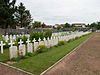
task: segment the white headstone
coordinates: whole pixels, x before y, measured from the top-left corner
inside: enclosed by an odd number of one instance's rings
[[[19,55],[21,55],[25,56],[26,52],[25,45],[19,45]]]
[[[4,38],[4,35],[1,36]]]
[[[38,41],[40,42],[41,40],[39,37]]]
[[[34,42],[36,42],[35,37],[32,42],[36,43]]]
[[[51,46],[51,40],[48,40],[48,46],[46,47],[50,48]]]
[[[10,36],[10,40],[13,40],[13,38],[11,34]]]
[[[16,40],[16,35],[13,35],[13,39]]]
[[[28,52],[32,53],[33,51],[33,47],[32,42],[31,44],[29,39],[28,38],[26,42],[27,44],[27,52],[30,53]]]
[[[44,45],[48,47],[48,41],[46,39],[44,42]]]
[[[51,36],[51,41],[53,39]]]
[[[2,40],[0,45],[1,47],[1,54],[3,54],[3,47],[5,44],[4,45]]]
[[[48,36],[47,40],[50,40]]]
[[[12,41],[8,44],[11,45],[12,48],[13,44],[16,44],[11,40]]]
[[[23,44],[23,42],[20,38],[20,42],[17,43],[21,45]]]
[[[43,40],[45,41],[46,40],[45,36]]]
[[[19,35],[16,36],[19,37]]]
[[[5,42],[8,42],[9,38],[7,34],[5,37]]]
[[[40,41],[39,44],[40,45],[44,45],[44,41]]]
[[[30,42],[30,40],[28,38],[26,42],[28,45]]]
[[[52,45],[50,46],[54,46],[54,39],[52,39],[50,44]]]
[[[10,59],[15,58],[17,58],[17,46],[13,46],[9,48],[10,50]]]
[[[29,53],[33,53],[33,45],[34,44],[30,43],[28,44],[27,45],[27,52]]]
[[[38,48],[38,42],[34,42],[34,52],[36,52]]]

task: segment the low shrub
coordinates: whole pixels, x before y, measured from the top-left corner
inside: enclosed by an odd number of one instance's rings
[[[25,59],[29,58],[29,56],[21,56],[21,59]]]
[[[23,36],[22,39],[23,43],[26,44],[26,42],[28,38],[29,37]]]
[[[4,49],[11,47],[10,46],[8,43],[10,42],[5,42]]]
[[[58,47],[58,45],[53,46],[56,47]]]
[[[0,33],[0,41],[4,41],[4,39]]]
[[[39,45],[38,48],[37,53],[41,53],[46,51],[47,49],[48,48],[44,45]]]
[[[16,57],[18,58],[12,58],[11,61],[18,62],[20,61],[20,57]]]
[[[79,39],[81,37],[75,37],[75,39]]]
[[[36,53],[32,52],[34,53],[27,53],[28,56],[31,57],[36,55]]]
[[[13,45],[18,46],[18,42],[20,41],[20,38],[23,42],[23,44],[26,44],[26,42],[28,38],[29,37],[24,36],[20,36],[16,38],[15,43],[15,44]]]
[[[47,40],[48,36],[50,39],[52,35],[52,31],[48,29],[44,34],[44,36]]]
[[[59,41],[58,43],[58,47],[59,46],[65,45],[66,42],[64,41]]]
[[[35,39],[38,43],[39,36],[39,32],[31,32],[30,37],[31,42],[34,38],[35,38]]]
[[[70,42],[74,41],[76,39],[69,39],[67,42],[69,43]]]
[[[34,55],[31,53],[26,54],[30,57],[32,57]]]
[[[52,35],[52,31],[50,30],[48,30],[44,32],[31,32],[30,37],[31,42],[35,37],[35,40],[38,42],[39,37],[43,42],[43,40],[44,36],[47,40],[48,36],[50,39]]]
[[[11,61],[18,62],[22,59],[26,59],[30,57],[28,56],[20,56],[16,58],[12,58]]]

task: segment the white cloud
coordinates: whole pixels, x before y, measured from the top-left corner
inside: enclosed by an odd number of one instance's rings
[[[99,19],[100,15],[100,9],[99,11],[100,5],[100,1],[98,0],[20,0],[20,2],[23,2],[26,7],[26,8],[30,10],[32,15],[34,19],[34,20],[38,20],[44,22],[48,24],[63,23],[68,22],[72,23],[73,22],[79,22],[90,23],[95,21],[99,21],[100,17]],[[18,4],[19,4],[18,0],[17,3]]]

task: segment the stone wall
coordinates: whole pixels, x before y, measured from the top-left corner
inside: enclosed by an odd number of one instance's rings
[[[24,34],[28,33],[28,34],[33,31],[36,32],[46,31],[48,29],[0,29],[0,34],[14,34],[15,35],[20,34]],[[52,29],[53,34],[54,33],[68,31],[73,31],[75,29],[71,28],[67,28],[63,30]],[[90,29],[86,28],[78,28],[78,31],[88,31]]]

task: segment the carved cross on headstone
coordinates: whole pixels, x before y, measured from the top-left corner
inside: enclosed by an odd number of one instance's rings
[[[47,40],[50,40],[48,36]]]
[[[5,44],[5,42],[4,44],[2,40],[0,44],[1,48],[1,54],[3,54],[3,47]]]
[[[45,36],[43,40],[45,41],[46,40]]]
[[[53,39],[51,36],[51,41]]]
[[[30,40],[28,38],[26,42],[28,45],[30,42]]]
[[[39,37],[38,41],[40,42],[41,40]]]
[[[22,45],[23,43],[22,39],[21,38],[19,43],[18,41],[18,44]]]
[[[32,42],[36,43],[34,42],[36,42],[35,37]]]
[[[11,45],[12,48],[13,44],[16,44],[11,40],[12,41],[8,44]]]

